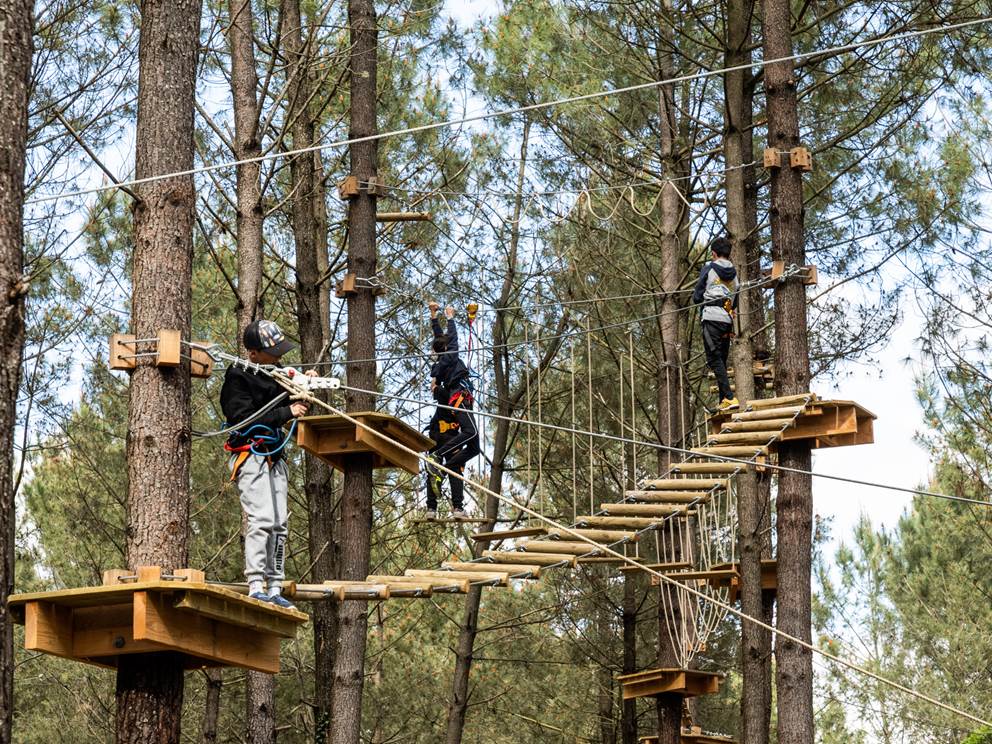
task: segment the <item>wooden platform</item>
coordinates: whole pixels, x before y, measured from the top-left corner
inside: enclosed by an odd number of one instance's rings
[[[281,638],[294,638],[297,627],[310,619],[305,613],[281,608],[205,582],[203,572],[187,569],[177,570],[175,575],[186,579],[165,580],[157,567],[139,568],[136,581],[120,582],[123,571],[108,572],[103,586],[11,595],[7,603],[14,621],[25,625],[25,648],[113,669],[121,655],[171,651],[183,653],[186,669],[223,666],[234,666],[277,674]]]
[[[683,728],[681,732],[681,740],[682,744],[736,744],[736,740],[731,737],[720,735],[703,733],[700,727],[691,727],[689,728]],[[639,737],[639,744],[658,744],[658,736],[645,736]]]
[[[435,443],[393,415],[371,412],[348,413],[348,415],[386,436],[377,436],[339,415],[325,415],[304,417],[297,420],[297,444],[305,450],[315,455],[342,472],[348,456],[372,453],[374,468],[399,468],[416,475],[420,469],[420,462],[417,457],[396,446],[393,442],[398,442],[417,452],[427,452]]]
[[[620,675],[616,678],[623,686],[623,700],[662,695],[674,695],[684,697],[692,697],[718,693],[724,678],[723,674],[679,668],[658,668],[625,675]]]
[[[874,443],[873,423],[877,416],[856,402],[844,400],[822,400],[814,398],[792,424],[782,431],[778,442],[808,440],[813,449],[833,447]],[[710,418],[710,434],[717,435],[745,432],[761,432],[763,428],[774,430],[780,428],[783,421],[792,417],[803,400],[796,400],[797,395],[784,398],[757,400],[752,402],[745,411],[718,412]],[[760,422],[766,423],[768,427],[762,427]]]
[[[740,577],[740,567],[738,563],[713,564],[710,569],[715,572],[731,572],[731,575],[713,577],[708,583],[715,588],[728,588],[730,592],[730,602],[735,602],[738,598],[741,584]],[[763,593],[769,593],[773,595],[777,592],[777,560],[761,560],[761,586]]]

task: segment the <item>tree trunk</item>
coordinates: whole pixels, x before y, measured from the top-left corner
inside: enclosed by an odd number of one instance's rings
[[[218,739],[217,731],[220,707],[220,702],[223,683],[222,669],[208,669],[205,674],[207,681],[207,685],[202,738],[203,744],[215,744]]]
[[[805,264],[801,171],[788,167],[788,150],[799,145],[799,126],[793,61],[765,66],[768,125],[768,146],[781,152],[783,167],[772,169],[770,211],[773,258],[800,266]],[[811,640],[811,589],[812,513],[811,476],[805,474],[780,471],[777,502],[778,570],[778,628],[805,641]],[[809,391],[809,363],[805,285],[800,277],[793,277],[775,286],[774,305],[776,352],[776,392],[781,396]],[[814,733],[812,698],[812,661],[810,652],[794,643],[778,639],[776,644],[778,720],[778,741],[800,744],[812,744]],[[764,54],[766,60],[792,55],[790,4],[788,0],[763,0]],[[809,471],[811,463],[809,443],[795,442],[779,446],[779,465]]]
[[[505,310],[497,309],[493,326],[492,353],[497,405],[499,415],[493,436],[493,455],[488,486],[490,491],[502,493],[502,480],[509,437],[511,415],[514,409],[510,387],[507,320]],[[477,587],[471,587],[466,597],[464,614],[455,650],[456,655],[451,697],[449,701],[445,740],[445,744],[461,744],[468,706],[469,680],[478,625],[478,616],[481,593]],[[514,288],[520,232],[519,228],[531,122],[527,121],[523,127],[514,211],[506,271],[497,308],[508,307]],[[487,494],[484,511],[486,521],[482,527],[482,532],[494,529],[499,512],[499,500]],[[482,543],[475,543],[472,548],[474,557],[478,557],[486,546]]]
[[[25,160],[28,113],[28,85],[32,53],[33,0],[0,0],[0,107],[7,123],[0,127],[0,151],[4,156],[0,161],[0,453],[0,548],[2,567],[0,578],[0,620],[2,631],[0,642],[0,743],[7,744],[11,741],[11,725],[13,714],[13,682],[14,666],[13,625],[7,609],[7,598],[12,593],[14,580],[15,508],[14,437],[25,328],[25,298],[27,288],[22,279],[23,263],[23,213]]]
[[[325,290],[321,289],[321,278],[327,262],[323,215],[323,189],[318,188],[315,153],[305,153],[291,159],[292,212],[291,219],[295,245],[297,315],[301,357],[306,362],[318,360],[327,339],[329,316]],[[314,144],[316,124],[312,115],[310,66],[313,54],[304,46],[300,0],[286,0],[283,7],[282,40],[290,78],[288,91],[292,149],[306,149]],[[335,578],[334,508],[332,471],[325,462],[309,454],[304,454],[304,484],[309,520],[308,544],[313,576],[320,581]],[[314,702],[315,742],[328,741],[330,732],[337,630],[338,607],[335,603],[323,602],[312,605],[311,614],[314,632],[315,672]]]
[[[613,699],[613,671],[607,653],[607,658],[598,660],[596,674],[599,740],[600,744],[617,744]],[[600,649],[607,650],[613,645],[613,632],[611,618],[613,613],[608,597],[603,596],[598,603],[596,622],[598,626]],[[597,579],[592,586],[606,588],[609,582],[609,568],[605,568],[601,581]]]
[[[755,176],[753,163],[753,142],[751,128],[753,117],[753,84],[750,70],[734,70],[725,75],[725,139],[727,225],[732,247],[732,258],[742,285],[756,278],[757,261],[752,257],[759,249],[755,238],[756,202],[751,196]],[[764,618],[760,573],[765,519],[770,509],[768,488],[759,486],[757,474],[749,470],[737,475],[736,482],[739,518],[739,558],[742,581],[741,607],[744,614]],[[770,634],[746,622],[742,624],[741,658],[742,670],[741,721],[740,729],[743,744],[767,744],[770,724],[771,698]],[[763,318],[763,299],[761,293],[744,291],[739,295],[738,330],[734,346],[735,392],[742,405],[762,394],[755,390],[753,368],[755,356],[752,336],[756,318]],[[727,0],[725,67],[737,67],[751,62],[751,22],[754,11],[754,0]]]
[[[345,602],[339,612],[339,643],[335,660],[332,708],[333,722],[333,740],[335,744],[359,744],[360,734],[367,619],[365,602]],[[350,139],[376,134],[377,30],[373,0],[348,0],[348,14],[350,33]],[[349,457],[343,480],[340,543],[342,580],[362,580],[369,573],[373,472],[371,454]],[[363,192],[350,202],[347,269],[358,277],[371,278],[376,274],[376,197]],[[347,299],[348,329],[347,360],[373,359],[375,355],[375,297],[369,289],[363,289]],[[374,140],[351,145],[350,149],[351,173],[365,184],[377,174],[377,144]],[[376,364],[369,361],[347,365],[348,385],[368,390],[375,389]],[[373,394],[348,392],[347,407],[350,411],[374,410],[375,398]]]
[[[159,368],[141,359],[132,374],[128,410],[127,454],[128,470],[127,521],[127,566],[157,565],[170,570],[188,565],[189,487],[191,421],[189,362],[184,360],[178,368]],[[193,168],[194,99],[201,5],[197,0],[145,0],[141,5],[135,174],[138,179]],[[176,329],[189,340],[191,320],[192,233],[195,194],[192,176],[182,176],[141,184],[135,188],[133,267],[131,329],[139,338],[155,337],[160,329]],[[117,670],[117,742],[179,742],[183,691],[183,667],[180,655],[169,653],[121,656]]]
[[[259,162],[248,162],[236,166],[237,244],[237,288],[238,345],[241,346],[244,330],[253,321],[259,319],[263,273],[263,212]],[[258,136],[259,116],[256,96],[257,80],[253,31],[253,14],[250,0],[229,0],[229,40],[231,52],[231,84],[235,129],[233,156],[239,161],[259,156],[262,148]],[[246,739],[251,744],[269,744],[275,740],[275,679],[273,675],[248,670],[246,674],[245,700],[246,712]]]
[[[658,608],[658,666],[662,668],[682,667],[681,657],[676,646],[689,640],[680,638],[679,633],[683,618],[679,601],[679,588],[663,581],[658,588],[659,603]],[[661,695],[656,697],[658,744],[678,744],[681,740],[681,729],[683,709],[683,699],[676,695]],[[665,529],[668,533],[668,544],[673,546],[671,553],[664,556],[659,556],[659,560],[676,562],[682,560],[682,551],[677,529],[670,523]]]
[[[624,588],[622,610],[623,674],[638,672],[637,665],[637,637],[636,633],[638,604],[637,597],[637,584],[640,579],[630,573],[625,573],[623,578]],[[622,744],[638,744],[638,728],[636,704],[636,699],[622,700],[621,725]]]

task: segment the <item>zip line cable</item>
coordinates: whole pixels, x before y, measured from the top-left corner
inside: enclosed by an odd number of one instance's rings
[[[373,435],[390,442],[400,449],[435,468],[445,472],[477,490],[558,530],[602,553],[606,553],[680,591],[685,591],[778,637],[796,644],[813,654],[817,654],[852,671],[859,673],[911,696],[984,726],[992,726],[991,722],[950,705],[821,649],[811,643],[778,629],[733,607],[645,565],[609,547],[596,542],[572,528],[565,526],[513,499],[492,490],[438,463],[430,463],[429,458],[402,443],[391,439],[383,433],[305,391],[284,377],[283,385],[299,396],[305,398]]]
[[[515,107],[493,112],[482,113],[360,137],[352,138],[248,158],[200,166],[189,169],[136,179],[34,199],[25,202],[26,206],[127,188],[168,179],[185,177],[253,163],[259,163],[399,136],[458,126],[474,122],[486,121],[605,97],[658,88],[663,86],[708,78],[732,72],[745,71],[789,61],[806,60],[826,55],[833,55],[934,34],[943,33],[992,22],[992,15],[981,18],[902,33],[759,61],[681,75],[669,78]]]

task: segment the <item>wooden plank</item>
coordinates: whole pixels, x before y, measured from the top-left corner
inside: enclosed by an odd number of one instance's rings
[[[503,571],[477,571],[473,572],[465,571],[460,571],[456,572],[435,570],[408,569],[403,574],[412,577],[425,577],[435,579],[445,579],[449,574],[454,574],[459,578],[463,578],[468,580],[473,583],[478,582],[492,582],[496,586],[507,586],[509,582],[509,572]]]
[[[680,695],[684,697],[690,697],[718,692],[723,678],[721,674],[676,668],[660,668],[616,677],[623,687],[623,699],[629,699],[666,694]]]
[[[802,393],[792,395],[750,400],[747,406],[748,410],[754,410],[772,408],[777,408],[799,404],[809,398],[811,403],[819,401],[815,393]]]
[[[113,370],[132,370],[136,368],[136,359],[132,357],[136,352],[136,348],[134,342],[137,336],[130,334],[112,334],[109,341],[109,367]]]
[[[574,568],[576,564],[576,556],[567,554],[509,551],[499,551],[487,550],[482,553],[483,557],[487,558],[498,564],[528,564],[545,566],[559,564],[563,562]]]
[[[574,540],[577,535],[598,543],[610,544],[621,541],[636,542],[639,540],[639,535],[635,532],[619,530],[581,529],[552,529],[548,530],[548,537],[557,538],[563,540]]]
[[[33,601],[25,604],[25,635],[24,646],[26,650],[43,652],[66,658],[73,658],[73,610],[69,608],[42,601]]]
[[[279,669],[279,637],[231,625],[191,613],[185,613],[172,607],[169,592],[134,592],[134,637],[136,641],[147,641],[167,649],[183,652],[200,658],[269,673],[277,673]]]
[[[711,499],[711,495],[705,490],[691,491],[662,491],[640,490],[638,491],[626,491],[624,495],[626,499],[657,504],[671,504],[673,512],[683,509],[685,504],[696,503],[708,503]]]
[[[741,465],[733,463],[709,462],[683,462],[672,466],[673,471],[682,473],[719,474],[733,474],[737,472]]]
[[[673,571],[692,568],[694,563],[686,561],[684,562],[674,562],[664,563],[644,564],[644,568],[648,568],[660,572]],[[642,567],[627,566],[620,569],[623,572],[637,572],[642,571]]]
[[[647,480],[642,483],[643,490],[668,490],[679,491],[725,489],[728,485],[728,479],[697,478],[699,479],[682,478],[666,478],[664,479],[653,479]]]
[[[580,541],[548,540],[529,540],[521,544],[524,550],[540,553],[561,553],[573,557],[587,555],[602,555],[602,550]]]
[[[757,444],[758,445],[768,445],[781,439],[783,435],[781,431],[773,428],[759,431],[712,434],[707,437],[707,445]]]
[[[738,571],[730,569],[731,570],[707,570],[676,572],[662,573],[667,578],[682,581],[725,579],[739,578]]]
[[[626,556],[623,558],[619,558],[612,556],[598,556],[600,557],[578,558],[578,564],[585,564],[617,565],[618,564],[629,565],[629,561],[641,562],[643,559],[633,556]]]
[[[472,539],[478,542],[490,542],[505,539],[512,539],[522,537],[528,537],[548,534],[546,528],[542,527],[527,527],[507,530],[488,532],[476,532],[471,535]]]
[[[718,428],[721,433],[737,433],[772,430],[780,430],[785,427],[794,423],[794,419],[790,418],[779,418],[775,419],[761,419],[754,421],[724,421]]]
[[[682,508],[673,509],[667,505],[649,504],[634,504],[604,503],[600,505],[600,510],[611,516],[654,517],[666,517],[674,514],[685,515],[689,513],[686,509]]]
[[[466,578],[455,575],[451,572],[452,576],[439,579],[431,578],[415,578],[408,576],[368,575],[367,582],[386,584],[391,590],[394,585],[401,588],[415,586],[425,585],[430,587],[433,593],[468,593],[471,582]]]
[[[603,528],[631,528],[639,530],[665,524],[664,518],[636,517],[609,515],[599,515],[595,516],[582,516],[577,518],[577,523],[586,527]]]
[[[815,415],[821,413],[822,409],[815,407],[793,406],[786,406],[775,408],[762,408],[757,410],[744,412],[734,413],[730,416],[732,421],[754,421],[766,419],[772,419],[791,418],[800,413],[804,413],[808,415]]]
[[[178,367],[181,362],[181,335],[179,330],[165,329],[161,329],[158,333],[157,353],[155,365],[159,367]]]
[[[207,352],[202,349],[189,346],[190,366],[191,377],[204,379],[211,376],[213,369],[213,360]],[[203,346],[209,346],[211,342],[205,341],[194,341],[193,343]]]
[[[413,475],[418,475],[420,468],[420,462],[418,457],[401,449],[390,437],[388,433],[381,431],[374,434],[361,427],[356,427],[356,438],[357,442],[366,444],[370,449],[380,455],[384,461]]]
[[[336,580],[323,582],[322,586],[330,588],[340,593],[341,601],[350,600],[367,601],[386,600],[390,598],[390,593],[387,585],[376,582],[371,582],[367,579],[363,581],[342,581]]]
[[[72,658],[103,666],[116,666],[116,657],[121,655],[154,652],[161,651],[161,647],[148,641],[135,641],[133,633],[133,607],[130,603],[106,607],[86,607],[73,609],[73,631]]]
[[[292,619],[282,618],[266,612],[262,612],[240,601],[234,602],[229,599],[212,595],[181,591],[176,593],[173,605],[177,609],[195,612],[201,615],[233,625],[288,638],[295,637],[297,624]]]
[[[720,446],[692,448],[692,452],[695,456],[704,457],[719,457],[750,458],[758,455],[767,456],[769,452],[769,448],[765,446],[748,446],[718,445]]]
[[[529,578],[536,579],[540,577],[541,571],[541,566],[536,564],[514,564],[511,569],[506,569],[510,574],[512,578]],[[480,562],[474,563],[469,562],[445,561],[440,565],[444,569],[459,572],[477,572],[481,570],[486,571],[488,566],[493,565]]]

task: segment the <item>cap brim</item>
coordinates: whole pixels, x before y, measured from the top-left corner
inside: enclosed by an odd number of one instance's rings
[[[281,356],[296,348],[296,344],[286,339],[274,346],[261,349],[265,352],[277,356]]]

